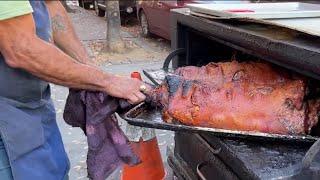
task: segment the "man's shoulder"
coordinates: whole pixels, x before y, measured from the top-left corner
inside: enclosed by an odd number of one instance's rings
[[[32,13],[32,8],[28,0],[22,0],[14,1],[10,0],[8,1],[0,0],[0,21],[3,20],[8,19],[19,16],[27,14]]]

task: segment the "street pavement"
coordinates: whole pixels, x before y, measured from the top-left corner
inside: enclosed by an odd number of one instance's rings
[[[86,162],[86,156],[88,148],[86,138],[80,128],[73,128],[65,123],[62,116],[66,98],[68,94],[68,90],[67,88],[52,84],[52,98],[56,108],[57,116],[57,120],[63,139],[65,147],[71,163],[69,176],[71,180],[83,179],[87,179]],[[100,40],[106,37],[104,33],[106,30],[105,24],[100,24],[104,22],[103,18],[96,17],[93,12],[77,8],[77,12],[69,15],[75,25],[76,31],[80,38],[83,42]],[[135,64],[133,59],[130,64],[121,64],[113,65],[109,63],[100,66],[105,71],[121,75],[129,76],[132,71],[141,71],[142,69],[159,68],[162,66],[162,55],[157,62],[147,60]],[[169,145],[173,145],[173,133],[169,131],[157,130],[156,132],[164,164],[166,160],[166,147]],[[132,40],[142,48],[154,48],[154,51],[158,51],[159,46],[169,46],[169,44],[161,44],[157,47],[148,46],[148,43],[139,37],[134,37]],[[121,167],[107,179],[110,180],[115,180],[120,179]],[[121,33],[130,37],[130,33],[126,32]],[[121,119],[120,123],[123,128],[125,123]],[[164,53],[168,53],[163,51],[162,51]]]

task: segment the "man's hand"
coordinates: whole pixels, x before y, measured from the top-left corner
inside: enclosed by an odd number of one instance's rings
[[[128,78],[119,76],[115,76],[110,80],[110,84],[106,90],[107,91],[109,95],[120,98],[127,99],[129,103],[134,104],[136,104],[145,100],[146,96],[140,91],[141,86],[143,85],[147,87],[147,91],[150,87],[146,85],[141,81],[133,78]]]

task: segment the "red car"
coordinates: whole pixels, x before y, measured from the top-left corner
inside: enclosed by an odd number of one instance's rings
[[[186,6],[186,4],[195,3],[227,3],[244,2],[248,1],[230,1],[226,0],[224,1],[194,0],[143,0],[141,1],[137,1],[137,14],[141,27],[142,31],[142,35],[146,37],[150,35],[150,34],[154,34],[164,38],[170,41],[170,10],[176,8],[181,8]]]
[[[170,40],[170,11],[171,9],[184,7],[186,3],[184,2],[190,2],[190,0],[189,1],[177,0],[179,1],[171,0],[146,0],[142,1],[138,1],[137,4],[137,14],[141,27],[142,31],[142,35],[146,37],[150,35],[150,34],[154,34],[164,38]]]

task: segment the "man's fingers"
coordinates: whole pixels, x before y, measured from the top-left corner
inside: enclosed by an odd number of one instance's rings
[[[139,92],[134,95],[137,97],[138,97],[140,102],[145,100],[146,98],[146,97],[143,93]]]
[[[128,98],[128,102],[131,104],[136,104],[140,102],[138,97],[137,96],[133,94],[134,95],[130,95]]]
[[[129,96],[128,101],[130,104],[137,104],[145,100],[146,96],[142,93],[138,92],[134,94]]]
[[[146,89],[147,90],[143,93],[147,93],[151,91],[152,89],[152,87],[150,85],[146,84],[145,83]]]

